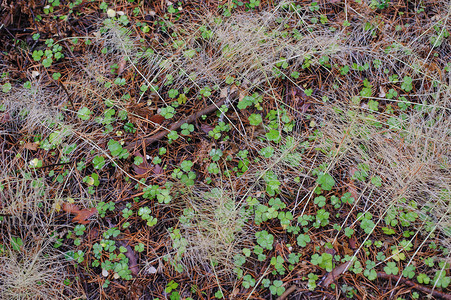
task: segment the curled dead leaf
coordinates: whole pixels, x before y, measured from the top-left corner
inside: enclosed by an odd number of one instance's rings
[[[131,272],[133,276],[137,276],[139,272],[139,269],[136,255],[133,249],[124,241],[119,241],[119,244],[127,249],[127,252],[124,253],[125,255],[129,260],[129,269]]]
[[[118,68],[117,73],[119,77],[124,71],[126,66],[126,61],[125,57],[122,57],[118,64]]]
[[[322,281],[321,286],[326,288],[335,281],[349,268],[352,263],[352,261],[348,261],[340,265],[327,274],[325,279]]]
[[[358,169],[352,166],[349,169],[349,174],[351,178],[350,179],[348,184],[348,192],[352,194],[351,195],[356,201],[359,197],[358,196],[357,188],[352,177]]]
[[[358,248],[357,245],[357,240],[353,237],[349,239],[349,245],[350,249],[355,250]]]

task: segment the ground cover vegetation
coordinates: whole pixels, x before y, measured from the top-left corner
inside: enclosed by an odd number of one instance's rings
[[[451,247],[450,97],[451,89],[450,5],[448,1],[394,0],[265,1],[253,0],[202,1],[80,0],[17,1],[5,0],[0,7],[0,144],[1,148],[0,203],[0,298],[5,299],[426,299],[451,299],[450,251]]]

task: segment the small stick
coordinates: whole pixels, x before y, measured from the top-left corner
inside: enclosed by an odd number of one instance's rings
[[[427,287],[418,284],[410,280],[401,277],[397,275],[391,275],[387,274],[384,272],[377,272],[377,277],[379,278],[388,280],[391,279],[398,281],[399,280],[400,282],[405,284],[424,293],[429,294],[430,294],[435,297],[448,300],[451,300],[451,295],[446,293],[435,290],[433,290]]]

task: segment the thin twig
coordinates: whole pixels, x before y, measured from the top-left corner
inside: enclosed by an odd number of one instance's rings
[[[400,277],[402,276],[395,275],[391,275],[387,274],[384,272],[377,272],[377,277],[381,279],[383,279],[390,280],[390,279],[398,281],[424,293],[432,295],[432,296],[444,299],[451,300],[451,295],[446,293],[435,290],[433,290],[427,287],[418,284],[410,280]]]

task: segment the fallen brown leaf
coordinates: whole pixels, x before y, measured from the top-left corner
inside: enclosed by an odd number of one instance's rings
[[[126,66],[126,61],[125,57],[122,57],[119,63],[118,64],[118,68],[117,73],[119,77],[122,73],[123,73]]]
[[[155,175],[158,175],[163,174],[163,170],[164,171],[162,167],[158,164],[154,166],[153,171]]]
[[[139,165],[133,164],[132,167],[136,174],[140,175],[144,175],[145,174],[151,169],[151,165],[147,162],[147,160],[141,153],[137,152],[136,151],[135,156],[140,156],[143,160],[143,162]]]
[[[139,272],[139,269],[136,255],[133,249],[124,241],[119,241],[120,245],[126,248],[127,250],[128,251],[124,253],[125,255],[129,260],[129,268],[133,276],[137,276]]]
[[[180,128],[183,124],[188,123],[192,123],[194,122],[203,115],[207,115],[212,113],[218,109],[218,108],[224,104],[226,99],[222,99],[216,103],[214,103],[202,109],[197,111],[188,117],[180,120],[175,123],[173,123],[170,127],[151,136],[143,139],[139,139],[129,143],[125,148],[126,149],[130,150],[138,146],[145,146],[153,143],[160,140],[168,135],[170,131],[174,131]]]
[[[5,123],[9,122],[11,118],[10,119],[10,114],[7,112],[5,112],[0,119],[0,123]]]
[[[348,261],[348,262],[342,264],[337,267],[327,274],[325,279],[322,281],[321,286],[326,287],[327,287],[339,278],[349,267],[352,263],[352,261]]]
[[[33,143],[28,142],[24,144],[24,148],[29,150],[36,151],[38,149],[39,145],[37,143],[31,142]]]
[[[201,130],[206,134],[207,134],[215,128],[211,126],[206,124],[202,124],[201,126]]]
[[[157,124],[162,124],[165,119],[164,117],[158,114],[156,115],[154,115],[149,118],[150,121]]]
[[[76,215],[72,220],[72,222],[78,222],[76,223],[87,225],[90,221],[86,219],[90,218],[93,215],[97,213],[97,209],[94,207],[90,209],[84,209],[80,210],[77,205],[69,203],[64,203],[62,208],[65,212]]]
[[[352,177],[358,169],[352,166],[349,168],[349,172],[350,178],[348,185],[347,183],[348,187],[348,192],[350,192],[352,197],[353,197],[355,201],[358,200],[359,196],[358,198],[357,188],[353,179],[352,178]]]

